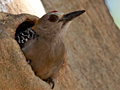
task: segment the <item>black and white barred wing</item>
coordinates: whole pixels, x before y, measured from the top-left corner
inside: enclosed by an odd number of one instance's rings
[[[15,37],[16,41],[17,41],[21,48],[23,48],[25,43],[29,40],[32,39],[36,38],[40,35],[36,35],[38,34],[30,28],[27,28],[27,29],[23,31],[16,34]]]

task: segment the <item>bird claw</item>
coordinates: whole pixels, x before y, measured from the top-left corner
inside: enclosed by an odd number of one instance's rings
[[[53,79],[51,78],[48,79],[50,85],[51,82],[52,84],[52,90],[54,88],[55,84]]]
[[[27,60],[27,63],[30,64],[31,62],[31,60]]]

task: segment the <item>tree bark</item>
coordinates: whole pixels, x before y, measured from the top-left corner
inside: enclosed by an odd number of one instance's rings
[[[42,0],[44,6],[47,12],[52,10],[56,10],[67,13],[68,12],[82,9],[86,10],[86,13],[85,13],[73,21],[70,27],[69,28],[67,35],[65,39],[66,49],[67,47],[68,64],[66,69],[64,73],[60,72],[62,76],[57,78],[56,83],[54,90],[119,90],[120,86],[119,84],[120,82],[120,60],[120,37],[120,31],[114,23],[114,22],[104,2],[104,0],[68,0]],[[37,19],[38,21],[38,17],[26,14],[14,15],[6,13],[0,13],[0,79],[0,90],[50,90],[50,86],[46,83],[34,75],[34,74],[31,68],[27,63],[23,54],[20,49],[19,45],[17,43],[14,38],[17,27],[23,22],[27,20],[27,21],[31,21],[34,23]],[[10,2],[8,6],[8,4],[6,4],[6,8],[2,7],[5,9],[7,8],[7,12],[14,13],[18,14],[25,10],[28,13],[30,13],[29,9],[28,11],[29,5],[25,5],[27,4],[27,2],[23,2],[19,3],[19,0],[18,1],[14,0],[9,0],[13,2]],[[15,8],[19,5],[21,5],[17,8]],[[35,10],[31,8],[31,10],[33,10],[34,11]],[[22,7],[22,6],[26,6],[27,7]],[[15,2],[17,3],[12,3]],[[27,8],[26,10],[24,9]]]
[[[15,32],[18,26],[25,21],[34,22],[39,19],[37,17],[25,14],[15,15],[10,14],[1,12],[0,15],[0,90],[48,90],[50,89],[49,85],[41,80],[40,78],[36,77],[30,66],[31,65],[28,65],[24,56],[19,46],[14,37],[15,37]]]

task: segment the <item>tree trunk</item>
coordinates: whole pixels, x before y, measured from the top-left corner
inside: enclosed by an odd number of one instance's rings
[[[119,86],[120,80],[120,60],[120,37],[120,31],[116,26],[103,0],[48,0],[42,0],[44,6],[47,12],[52,10],[56,10],[67,13],[68,12],[78,10],[86,10],[86,13],[85,13],[73,21],[70,27],[69,28],[67,35],[65,39],[66,49],[67,47],[68,64],[64,74],[62,74],[63,76],[57,78],[56,83],[54,90],[119,90],[120,88],[120,84]],[[34,16],[25,14],[15,15],[4,13],[0,13],[0,69],[0,90],[50,90],[50,86],[46,83],[34,75],[34,74],[31,68],[27,63],[23,54],[21,51],[19,46],[15,40],[14,41],[15,32],[17,28],[22,22],[26,21],[26,20],[34,23],[34,22],[39,18]],[[27,10],[30,8],[27,4],[27,2],[17,0],[8,0],[12,2],[7,3],[7,4],[2,8],[7,10],[6,12],[14,13],[16,14],[20,13],[25,10],[26,13],[30,13],[34,9]],[[1,5],[4,4],[0,2]],[[24,7],[21,6],[26,6]]]

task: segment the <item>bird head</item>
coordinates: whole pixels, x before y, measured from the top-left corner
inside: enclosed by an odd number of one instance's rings
[[[56,11],[52,11],[46,14],[39,19],[36,23],[33,28],[39,35],[44,36],[42,35],[46,36],[55,35],[53,36],[60,35],[62,34],[60,33],[64,34],[66,31],[72,20],[85,12],[85,10],[78,10],[80,11],[76,11],[65,14],[61,12]]]

